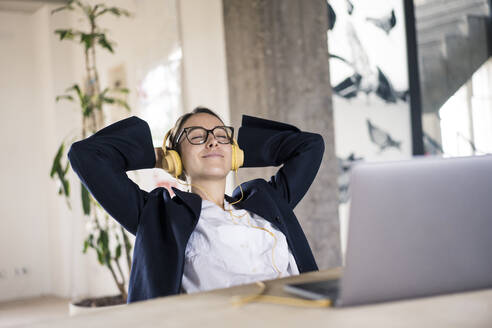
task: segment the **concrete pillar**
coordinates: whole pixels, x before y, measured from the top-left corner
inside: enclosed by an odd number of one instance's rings
[[[295,213],[305,232],[320,269],[341,265],[337,191],[337,165],[334,146],[333,114],[329,76],[327,40],[327,14],[326,1],[322,0],[223,0],[224,24],[229,97],[229,107],[231,111],[231,121],[235,126],[239,126],[242,113],[294,124],[303,130],[319,133],[325,138],[325,155],[316,179],[308,192],[295,209]],[[262,177],[268,180],[279,168],[242,169],[239,181]]]

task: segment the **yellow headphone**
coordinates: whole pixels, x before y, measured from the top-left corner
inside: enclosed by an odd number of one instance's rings
[[[175,177],[178,178],[181,174],[183,170],[182,163],[181,159],[177,151],[172,149],[171,147],[167,147],[166,144],[168,138],[172,130],[171,128],[165,135],[162,147],[163,153],[164,154],[163,159],[166,163],[166,171]],[[233,137],[232,144],[232,164],[230,169],[237,172],[238,168],[242,166],[244,162],[244,154],[243,150],[239,148],[237,142]]]

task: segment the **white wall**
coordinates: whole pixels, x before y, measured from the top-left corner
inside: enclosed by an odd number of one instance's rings
[[[190,110],[199,105],[204,105],[215,111],[228,123],[230,118],[229,111],[227,81],[222,4],[222,0],[210,0],[206,1],[196,0],[180,0],[179,6],[184,66],[184,75],[183,82],[186,99],[185,108]]]
[[[67,225],[57,226],[58,232],[50,229],[52,224],[58,217],[57,209],[53,201],[55,189],[49,179],[50,155],[49,149],[54,140],[53,128],[55,124],[52,102],[46,96],[51,92],[50,69],[50,55],[46,44],[50,40],[42,34],[48,29],[45,19],[47,13],[43,10],[35,14],[12,12],[0,12],[1,49],[0,56],[0,102],[2,110],[2,119],[0,124],[2,147],[4,154],[1,166],[3,185],[7,188],[2,188],[0,230],[2,235],[0,239],[1,259],[0,269],[4,274],[4,278],[0,280],[0,299],[20,298],[45,293],[53,289],[52,268],[49,264],[56,265],[62,272],[65,268],[55,258],[53,251],[60,249],[58,242],[59,236],[67,233]],[[26,274],[20,275],[15,273],[26,267]],[[59,285],[63,285],[63,279],[58,279]]]
[[[2,141],[2,159],[0,166],[2,173],[2,191],[0,205],[0,211],[2,218],[0,222],[0,269],[3,277],[0,281],[0,299],[5,300],[14,297],[27,295],[32,292],[41,293],[45,287],[46,269],[42,262],[42,254],[46,247],[46,232],[47,210],[38,211],[46,201],[46,195],[40,192],[39,185],[47,185],[46,175],[39,174],[49,169],[47,163],[42,160],[43,142],[38,138],[33,138],[39,129],[39,123],[42,117],[42,112],[34,110],[27,112],[24,108],[34,109],[40,101],[39,95],[33,92],[40,86],[33,77],[36,67],[34,58],[29,55],[35,52],[34,37],[35,23],[29,16],[22,14],[7,14],[0,11],[0,96],[2,115],[0,123],[0,137]],[[16,275],[16,271],[24,267],[27,271],[26,275]],[[31,89],[30,93],[23,92]]]
[[[33,13],[5,11],[0,12],[0,49],[0,71],[2,120],[0,124],[2,148],[6,153],[1,165],[2,181],[6,187],[2,189],[0,230],[2,234],[0,241],[0,269],[5,277],[0,280],[0,300],[15,299],[44,294],[53,294],[70,297],[75,284],[83,289],[87,289],[87,276],[83,271],[86,259],[80,253],[83,235],[80,231],[84,224],[78,211],[71,212],[57,193],[57,186],[49,177],[52,160],[62,139],[68,135],[72,136],[79,128],[80,115],[65,104],[54,104],[56,90],[63,90],[75,80],[72,57],[76,48],[68,44],[59,44],[52,32],[55,28],[68,25],[70,16],[50,16],[50,6],[45,6]],[[27,270],[25,275],[16,275],[23,267]],[[72,204],[77,208],[77,196]],[[72,176],[72,187],[77,184]]]
[[[180,21],[180,29],[183,54],[183,90],[185,111],[190,111],[197,106],[204,106],[213,110],[224,120],[225,124],[230,124],[230,112],[228,96],[227,73],[225,47],[223,15],[222,0],[178,0],[178,6]],[[235,186],[232,171],[227,178],[226,194],[231,194]],[[235,137],[239,127],[235,127]]]
[[[56,28],[74,27],[79,23],[78,18],[66,12],[50,15],[53,5],[44,5],[40,10],[29,12],[0,11],[0,106],[2,113],[0,124],[1,148],[4,152],[0,166],[3,185],[0,204],[0,300],[18,299],[44,294],[52,294],[73,298],[91,295],[117,294],[117,290],[109,271],[99,265],[92,249],[86,256],[81,253],[86,231],[80,203],[80,182],[74,173],[70,175],[73,211],[68,210],[63,197],[57,196],[57,185],[49,176],[52,160],[61,141],[65,138],[69,143],[80,138],[81,114],[77,105],[67,102],[54,103],[54,98],[75,82],[82,84],[84,65],[81,46],[68,42],[60,42],[53,32]],[[148,72],[160,65],[169,65],[169,56],[180,52],[176,2],[172,0],[114,0],[105,3],[126,8],[135,15],[131,18],[102,18],[101,25],[110,30],[110,37],[117,42],[115,55],[98,51],[98,67],[103,88],[109,83],[111,70],[120,65],[124,66],[130,94],[128,101],[133,110],[131,114],[114,108],[106,108],[107,124],[131,115],[137,115],[146,119],[138,87]],[[173,117],[181,114],[180,66],[178,67],[177,88],[169,97],[171,109],[164,107],[160,118],[149,118],[148,122],[152,127],[171,126]],[[152,170],[143,170],[137,174],[131,172],[127,174],[147,190],[153,189]],[[15,269],[20,272],[24,266],[28,274],[16,276]]]

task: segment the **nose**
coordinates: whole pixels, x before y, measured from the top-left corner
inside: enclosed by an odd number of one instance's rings
[[[218,142],[214,135],[210,131],[207,136],[206,147],[211,148],[218,146]]]

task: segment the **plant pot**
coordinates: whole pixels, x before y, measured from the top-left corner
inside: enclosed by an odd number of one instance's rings
[[[69,304],[69,315],[72,316],[77,315],[83,313],[89,313],[102,310],[126,306],[126,301],[124,301],[121,295],[116,295],[114,296],[94,297],[86,298],[78,300],[71,301]]]

